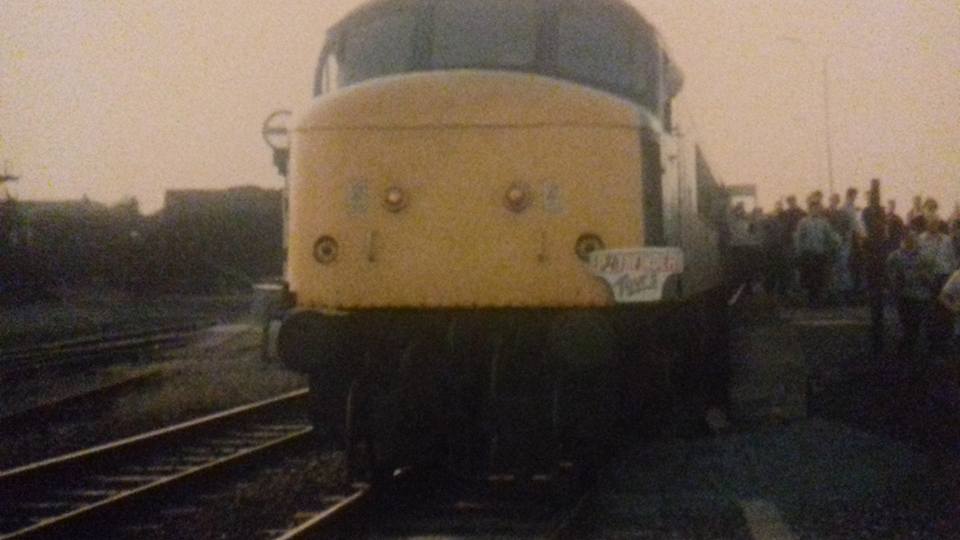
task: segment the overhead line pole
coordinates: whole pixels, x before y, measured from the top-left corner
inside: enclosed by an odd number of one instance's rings
[[[831,116],[829,74],[829,55],[823,55],[823,92],[825,123],[825,137],[827,164],[828,184],[829,195],[833,195],[835,191],[834,186],[833,155],[832,149]]]
[[[2,175],[0,175],[0,184],[19,180],[19,176],[13,175],[8,172],[9,162],[5,162],[4,167],[4,171]]]
[[[4,167],[4,171],[2,175],[0,175],[0,187],[7,183],[17,181],[19,178],[19,176],[8,173],[9,162],[5,160]],[[6,200],[10,200],[10,194],[4,187],[1,193],[0,191],[0,201]]]
[[[827,164],[827,182],[829,195],[832,195],[835,191],[832,142],[830,89],[829,67],[830,53],[822,55],[822,84],[824,116],[824,133]],[[779,36],[778,40],[794,43],[809,50],[809,45],[804,41],[793,36]]]

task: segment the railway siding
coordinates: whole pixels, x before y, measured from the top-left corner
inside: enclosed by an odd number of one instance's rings
[[[19,408],[0,415],[0,433],[9,432],[16,429],[29,429],[31,424],[47,422],[59,415],[63,414],[65,409],[90,403],[107,401],[120,394],[138,388],[160,378],[161,372],[155,368],[151,368],[118,378],[109,378],[106,383],[102,383],[94,387],[81,389],[65,395],[44,399],[40,396],[31,396],[37,401],[22,404]]]
[[[205,328],[213,326],[213,321],[207,322],[139,330],[128,333],[93,335],[71,340],[49,342],[26,348],[0,350],[0,375],[5,379],[20,379],[53,369],[72,367],[88,368],[105,366],[120,361],[128,359],[128,355],[183,345],[186,340]]]
[[[305,441],[311,429],[302,418],[302,404],[307,392],[299,390],[274,398],[74,453],[0,472],[0,538],[50,537],[96,524],[98,528],[103,525],[100,520],[184,486],[187,482],[208,479],[214,474],[227,471],[280,449]]]

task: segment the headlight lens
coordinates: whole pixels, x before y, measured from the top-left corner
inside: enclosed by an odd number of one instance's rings
[[[585,262],[588,262],[590,258],[590,254],[595,251],[604,249],[605,245],[603,241],[598,235],[591,233],[585,233],[578,238],[575,244],[575,252],[578,258]]]
[[[320,237],[315,243],[313,249],[314,258],[321,264],[329,264],[336,260],[339,251],[337,242],[333,237],[326,235]]]
[[[513,183],[508,188],[504,197],[504,202],[507,208],[515,212],[520,212],[529,207],[532,201],[532,197],[528,188],[523,183]]]
[[[392,212],[397,212],[406,207],[408,201],[405,192],[400,188],[395,186],[387,189],[384,198],[384,205],[386,209]]]

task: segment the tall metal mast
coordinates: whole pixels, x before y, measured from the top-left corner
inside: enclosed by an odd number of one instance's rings
[[[5,160],[4,167],[4,171],[2,175],[0,175],[0,187],[9,182],[13,182],[18,180],[19,176],[9,173],[9,162]],[[4,188],[1,194],[0,192],[0,200],[5,199],[9,199],[9,193]]]
[[[19,178],[19,176],[13,175],[8,172],[9,168],[9,161],[5,161],[4,166],[4,173],[0,177],[0,185],[8,182],[17,181]]]

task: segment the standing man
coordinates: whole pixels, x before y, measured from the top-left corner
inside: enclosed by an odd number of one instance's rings
[[[911,208],[907,213],[906,224],[918,234],[919,234],[926,230],[926,223],[923,200],[922,196],[916,195],[913,199],[913,204]]]
[[[866,233],[862,242],[863,264],[863,273],[865,277],[871,313],[871,341],[873,358],[878,360],[882,351],[883,337],[883,291],[885,283],[884,276],[884,264],[886,259],[887,231],[886,221],[887,217],[881,204],[879,179],[873,179],[868,194],[868,205],[862,212],[862,222]]]
[[[784,269],[787,278],[786,285],[787,291],[792,291],[796,290],[797,281],[798,255],[795,249],[795,234],[799,223],[807,214],[798,206],[796,195],[790,195],[786,198],[787,208],[782,212],[781,216],[783,227],[780,228],[783,234],[782,244],[787,251],[786,268]]]
[[[939,227],[943,228],[944,226],[939,216],[938,209],[939,211],[939,203],[932,197],[928,197],[923,203],[923,211],[922,215],[924,220],[924,228],[921,232],[929,231],[931,227],[931,221],[935,222]]]
[[[734,287],[738,287],[742,283],[747,285],[746,291],[749,293],[756,263],[753,251],[753,237],[751,229],[751,221],[747,213],[743,202],[737,202],[730,211],[728,221],[730,236],[729,240],[730,264],[734,281]]]
[[[829,206],[825,211],[824,216],[841,240],[841,245],[836,256],[832,261],[827,280],[831,297],[841,297],[850,287],[850,276],[848,266],[849,252],[845,251],[843,241],[849,231],[849,221],[844,211],[840,206],[841,199],[839,193],[832,193],[829,197]]]
[[[789,268],[788,263],[792,250],[792,238],[787,231],[788,225],[783,217],[784,209],[781,201],[777,201],[772,215],[765,221],[764,234],[764,250],[767,260],[766,290],[782,299],[786,297],[787,290],[789,283]]]
[[[951,218],[951,222],[948,227],[949,235],[956,261],[960,266],[960,217],[956,218]]]
[[[917,344],[920,330],[931,303],[934,275],[932,262],[922,254],[917,243],[917,235],[912,229],[905,232],[901,247],[893,252],[887,260],[887,281],[891,292],[896,302],[898,317],[902,331],[902,336],[899,348],[900,356],[911,360],[917,357]]]
[[[798,206],[796,195],[789,195],[786,199],[787,207],[783,212],[783,217],[787,226],[787,230],[790,235],[794,234],[799,223],[807,214]]]
[[[847,190],[845,203],[843,209],[844,220],[846,224],[844,233],[841,237],[840,257],[844,260],[844,266],[848,276],[845,289],[847,303],[852,303],[861,289],[862,281],[863,258],[864,258],[862,242],[864,237],[864,229],[860,217],[861,212],[856,205],[858,190],[852,187]]]
[[[896,203],[894,199],[890,199],[887,204],[886,223],[886,232],[887,242],[885,248],[886,253],[888,254],[899,248],[902,241],[905,230],[905,224],[902,218],[899,217],[896,212]]]
[[[938,300],[949,310],[956,314],[960,314],[960,270],[956,270],[951,276],[945,284],[939,295]]]
[[[826,284],[826,280],[831,258],[836,249],[839,242],[836,234],[823,215],[822,205],[818,199],[811,197],[809,204],[809,214],[800,221],[795,232],[795,243],[799,261],[801,286],[807,291],[809,304],[814,307],[820,304],[822,292]]]
[[[840,194],[834,193],[829,196],[829,205],[825,212],[825,217],[838,232],[839,233],[841,228],[845,228],[846,223],[843,223],[844,217],[840,207]]]
[[[952,240],[943,230],[943,225],[936,213],[936,201],[925,205],[929,210],[925,217],[927,224],[927,231],[920,235],[918,239],[919,249],[922,255],[930,260],[933,268],[933,282],[931,286],[932,297],[937,297],[952,273],[957,269],[958,263]],[[932,352],[937,353],[945,353],[953,330],[953,321],[951,313],[942,303],[936,303],[933,309],[928,331]]]

